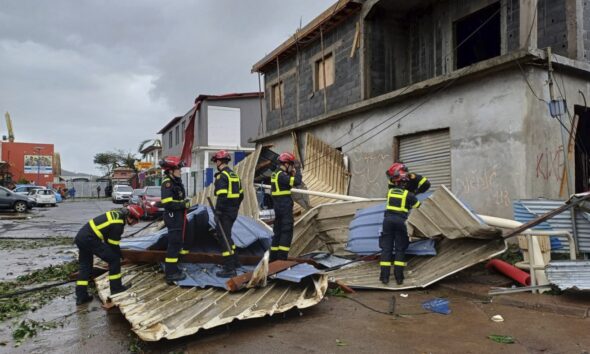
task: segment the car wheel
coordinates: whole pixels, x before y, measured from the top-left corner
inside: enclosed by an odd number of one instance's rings
[[[14,210],[19,213],[21,213],[26,212],[27,208],[27,206],[25,202],[21,201],[17,201],[14,205]]]

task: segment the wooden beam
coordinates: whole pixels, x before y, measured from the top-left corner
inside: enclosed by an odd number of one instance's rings
[[[226,282],[226,286],[230,292],[234,292],[241,289],[249,282],[253,275],[253,272],[248,272],[235,277],[230,279]],[[282,271],[299,264],[298,262],[292,261],[279,260],[269,263],[268,275],[272,275]]]

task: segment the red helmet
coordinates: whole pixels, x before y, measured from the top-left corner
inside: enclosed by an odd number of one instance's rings
[[[223,150],[219,150],[211,157],[211,161],[214,162],[218,161],[216,160],[224,161],[228,162],[231,161],[231,157],[229,153],[227,151]]]
[[[282,163],[294,163],[296,158],[295,157],[292,153],[288,152],[284,152],[279,155],[278,161]]]
[[[406,165],[402,163],[396,162],[395,164],[394,162],[386,172],[386,174],[390,179],[394,179],[399,180],[402,174],[406,177],[408,177],[404,175],[406,175],[408,170]]]
[[[179,158],[181,157],[173,156],[169,156],[164,158],[164,159],[159,161],[159,164],[162,169],[166,171],[177,169],[184,167],[184,162]]]
[[[144,210],[139,205],[131,204],[126,207],[129,213],[129,216],[133,218],[138,220],[143,216],[144,212]]]

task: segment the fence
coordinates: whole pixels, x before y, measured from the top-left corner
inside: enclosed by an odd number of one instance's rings
[[[97,186],[101,187],[100,193],[100,197],[105,197],[105,189],[109,182],[66,182],[66,188],[71,189],[73,186],[75,189],[75,197],[90,198],[97,198]]]

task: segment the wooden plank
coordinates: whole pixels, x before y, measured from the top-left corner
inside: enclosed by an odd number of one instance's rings
[[[240,290],[249,282],[253,275],[253,272],[248,272],[235,277],[231,278],[226,282],[226,286],[230,292],[234,292]],[[279,260],[269,263],[268,275],[272,275],[287,269],[293,266],[298,264],[298,262],[292,261]]]

